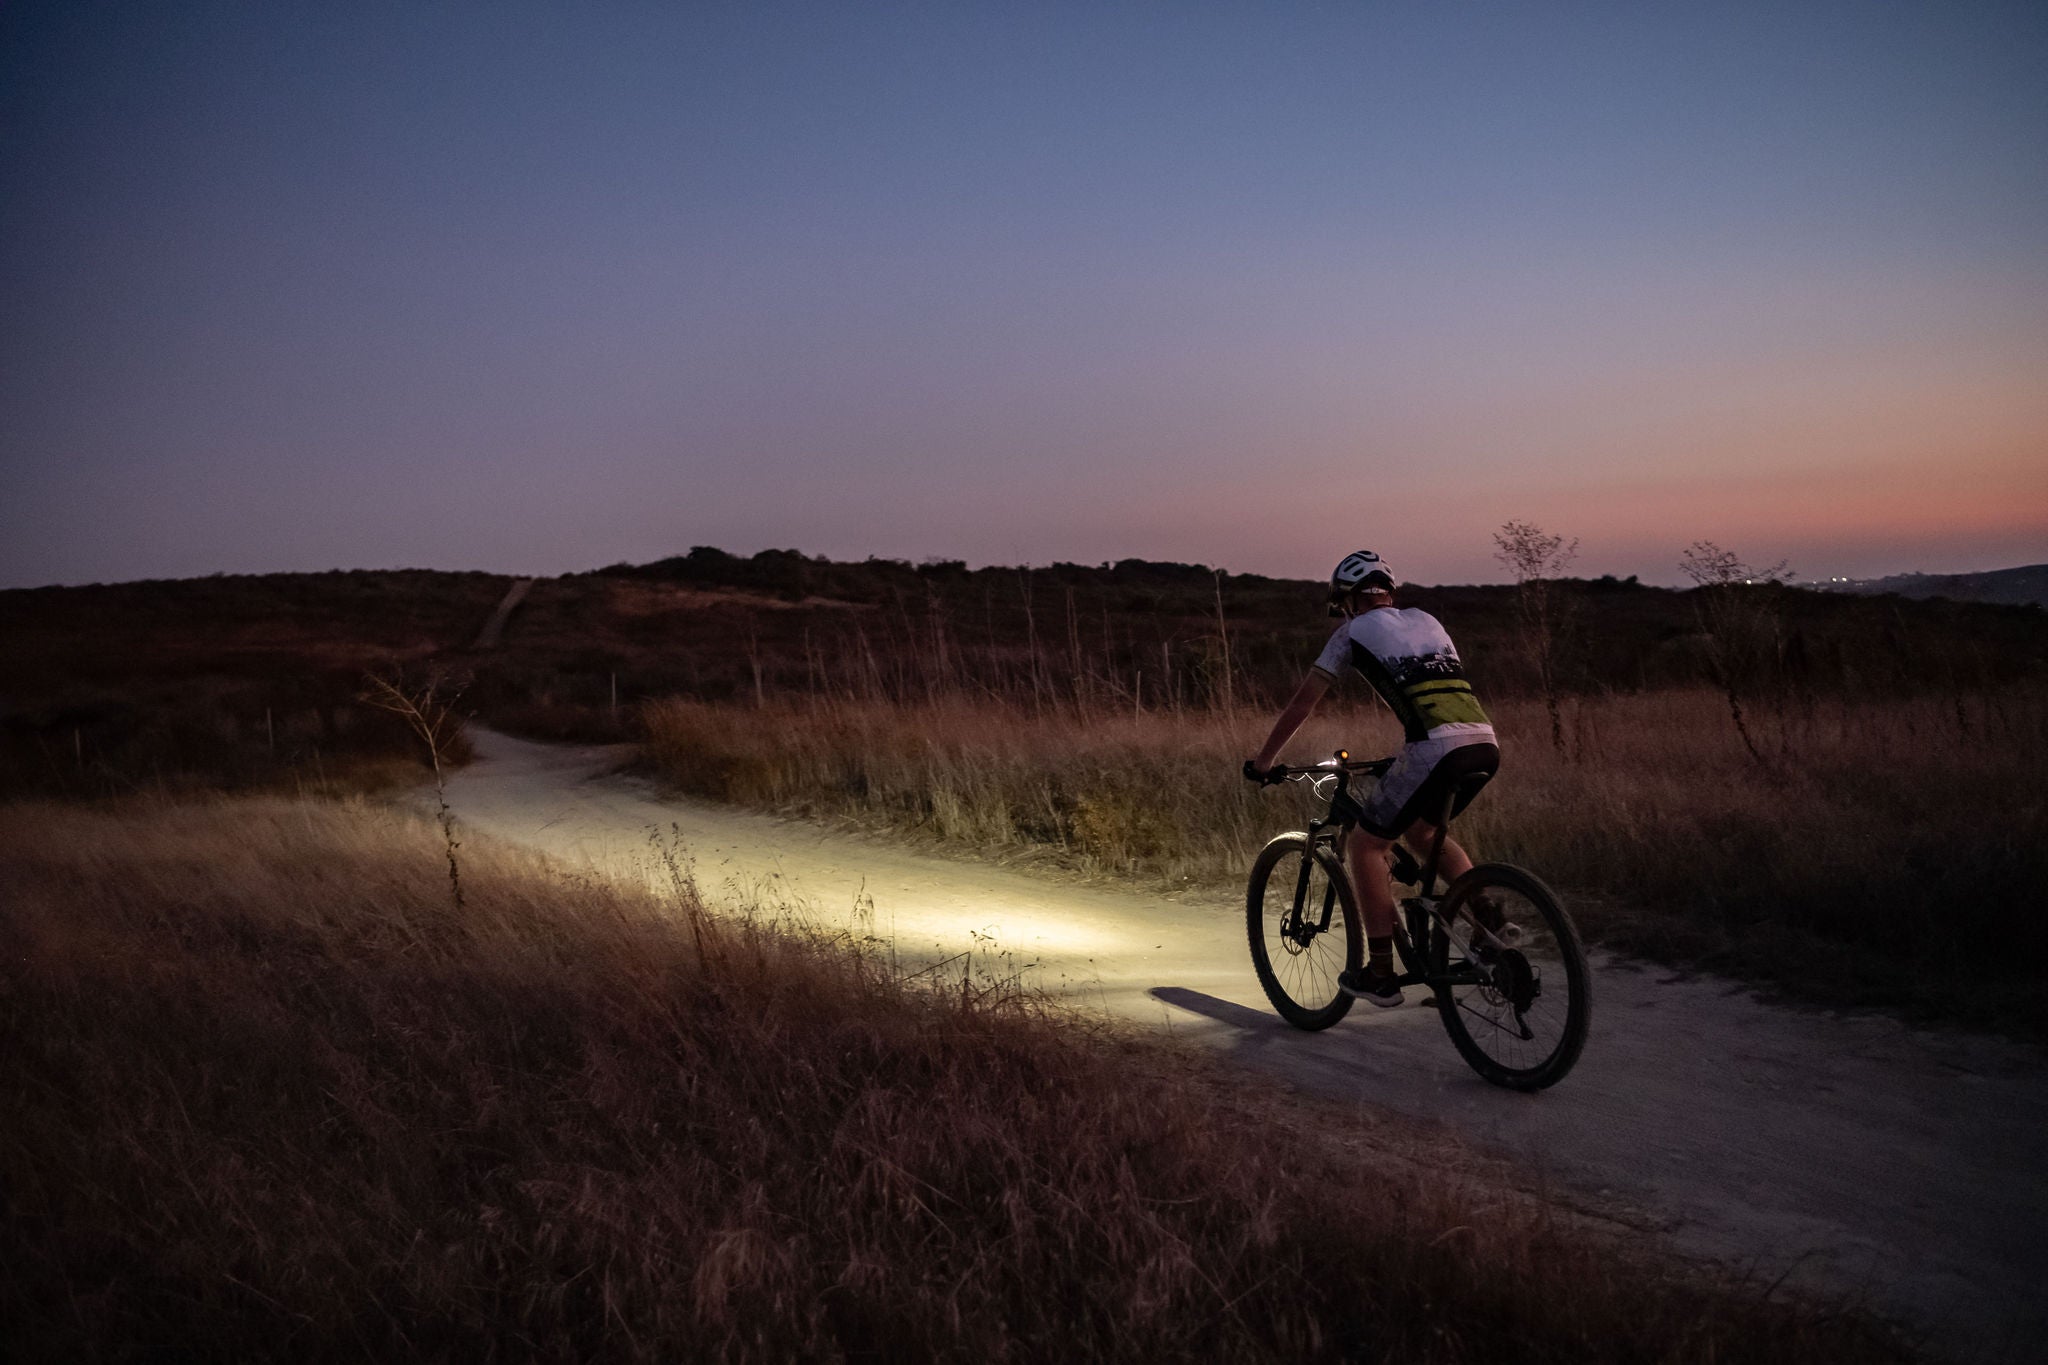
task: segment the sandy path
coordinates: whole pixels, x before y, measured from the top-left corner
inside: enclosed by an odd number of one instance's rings
[[[479,650],[491,648],[496,646],[512,613],[526,598],[536,581],[530,577],[514,581],[482,628],[472,647]]]
[[[2048,1360],[2048,1066],[2037,1053],[1998,1040],[1908,1029],[1891,1019],[1790,1010],[1761,1003],[1730,984],[1598,961],[1593,1032],[1579,1067],[1554,1090],[1532,1097],[1484,1084],[1457,1057],[1430,1007],[1357,1011],[1330,1032],[1305,1035],[1280,1024],[1258,991],[1237,909],[1071,883],[663,794],[650,784],[613,773],[617,750],[538,745],[479,730],[479,761],[453,777],[450,801],[469,827],[619,876],[651,876],[650,831],[678,826],[704,888],[799,902],[820,922],[850,924],[870,901],[872,932],[893,936],[906,957],[994,946],[1043,984],[1272,1072],[1305,1089],[1447,1124],[1469,1140],[1510,1153],[1574,1199],[1649,1222],[1682,1250],[1754,1268],[1757,1275],[1856,1295],[1935,1333],[1933,1345],[1961,1359]]]

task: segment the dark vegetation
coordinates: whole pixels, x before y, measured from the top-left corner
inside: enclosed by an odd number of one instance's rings
[[[1870,1321],[1666,1261],[1518,1190],[1437,1133],[1419,1138],[1368,1114],[1291,1099],[1148,1041],[1070,1019],[973,961],[909,977],[872,945],[800,939],[702,911],[687,880],[659,899],[641,888],[568,879],[521,855],[467,848],[460,909],[440,869],[443,839],[428,823],[354,806],[264,799],[0,808],[0,1032],[0,1312],[11,1357],[27,1360],[784,1360],[1650,1362],[1904,1360],[1906,1351]]]
[[[320,792],[413,778],[418,749],[403,721],[358,700],[370,671],[425,673],[473,638],[507,581],[482,573],[391,571],[243,576],[0,591],[0,797],[35,794],[70,797],[269,786]]]
[[[464,706],[495,724],[543,738],[630,738],[637,704],[658,696],[747,703],[849,695],[906,703],[964,694],[1029,704],[1149,710],[1269,705],[1291,687],[1328,632],[1316,584],[1151,562],[969,570],[959,563],[831,562],[781,550],[743,558],[702,547],[678,558],[539,581],[493,650],[470,645],[513,579],[491,574],[393,571],[247,576],[0,592],[0,794],[94,795],[191,786],[321,788],[350,766],[370,772],[412,753],[404,725],[359,701],[367,673],[448,678],[464,686]],[[1744,643],[1758,689],[1791,699],[1958,696],[2048,674],[2048,616],[2037,609],[1834,596],[1771,584],[1761,638]],[[1545,671],[1566,695],[1597,696],[1713,683],[1719,663],[1702,596],[1603,577],[1548,585],[1559,626],[1546,654],[1531,647],[1514,587],[1412,587],[1403,598],[1450,621],[1485,697],[1540,695]]]
[[[1216,572],[1204,566],[1125,560],[1114,564],[968,570],[961,563],[833,563],[775,550],[744,559],[701,547],[688,555],[641,566],[615,566],[599,576],[712,591],[739,589],[785,604],[779,613],[734,604],[711,631],[689,631],[696,670],[682,687],[673,676],[652,690],[722,700],[771,693],[843,692],[865,669],[871,689],[907,701],[956,685],[999,695],[1217,704],[1229,688],[1237,700],[1262,706],[1291,689],[1330,631],[1320,584]],[[1866,696],[1918,694],[2048,674],[2048,614],[2026,608],[1830,596],[1776,583],[1762,586],[1772,618],[1768,665],[1775,686]],[[1633,692],[1698,685],[1710,667],[1709,637],[1698,590],[1676,591],[1602,576],[1558,581],[1556,671],[1569,693]],[[1400,599],[1450,621],[1484,694],[1527,697],[1542,690],[1538,665],[1524,646],[1521,594],[1507,586],[1409,586]]]

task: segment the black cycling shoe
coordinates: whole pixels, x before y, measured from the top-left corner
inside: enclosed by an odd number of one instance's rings
[[[1404,997],[1401,989],[1392,975],[1375,973],[1368,967],[1348,969],[1339,975],[1337,984],[1345,994],[1383,1008],[1398,1006],[1403,1003]]]

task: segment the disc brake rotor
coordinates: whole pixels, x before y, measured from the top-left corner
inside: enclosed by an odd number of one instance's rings
[[[1290,915],[1281,926],[1280,935],[1290,953],[1298,954],[1307,949],[1319,931],[1304,919]]]

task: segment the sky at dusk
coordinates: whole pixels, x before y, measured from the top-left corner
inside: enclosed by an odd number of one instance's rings
[[[1164,2],[294,3],[9,0],[0,10],[0,586],[293,569],[420,566],[550,574],[678,553],[693,545],[1020,564],[1150,557],[1307,578],[1367,545],[1419,583],[1498,580],[1489,533],[1510,518],[1580,539],[1579,571],[1675,581],[1679,550],[1703,538],[1807,577],[1985,569],[2048,559],[2048,5],[2033,3],[1658,4]]]

